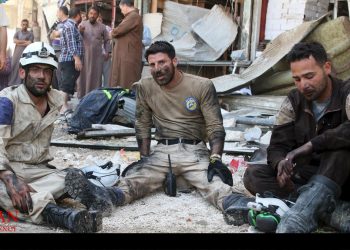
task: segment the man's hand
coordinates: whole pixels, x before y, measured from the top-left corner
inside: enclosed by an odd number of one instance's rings
[[[7,192],[10,197],[12,201],[12,203],[15,209],[17,209],[22,213],[27,213],[27,214],[33,210],[33,205],[32,200],[30,194],[30,192],[36,192],[30,186],[21,180],[17,178],[17,177],[13,172],[6,170],[4,171],[0,171],[0,178],[5,184],[7,191]]]
[[[210,159],[210,162],[208,168],[208,173],[207,178],[208,176],[208,181],[211,182],[213,178],[214,175],[218,175],[224,183],[228,185],[233,186],[233,183],[232,174],[225,164],[224,165],[220,159]]]
[[[81,61],[79,56],[74,56],[75,66],[76,71],[81,71],[82,67],[83,67],[82,62],[83,61]]]
[[[303,145],[298,148],[293,150],[288,153],[285,159],[281,160],[278,164],[277,169],[278,173],[277,176],[277,180],[280,186],[280,187],[284,187],[287,183],[289,187],[291,183],[290,179],[293,173],[293,168],[295,165],[295,161],[299,158],[303,156],[306,156],[311,154],[313,150],[312,144],[311,142],[307,142],[307,143]]]
[[[281,160],[278,164],[277,169],[278,173],[277,174],[277,181],[279,185],[281,188],[285,186],[286,184],[290,184],[291,180],[290,179],[293,173],[293,165],[289,160],[288,158]]]
[[[85,30],[85,26],[81,25],[77,28],[79,28],[79,32],[82,34],[83,34]]]

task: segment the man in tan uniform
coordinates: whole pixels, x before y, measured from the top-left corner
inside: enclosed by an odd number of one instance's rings
[[[9,87],[0,92],[0,208],[12,212],[19,209],[18,218],[38,224],[44,221],[54,225],[66,228],[73,232],[92,232],[94,214],[84,210],[77,210],[70,208],[62,208],[56,205],[55,200],[64,195],[64,179],[67,172],[58,170],[47,162],[53,159],[49,153],[49,149],[52,133],[54,128],[53,124],[56,119],[64,100],[61,92],[50,88],[54,71],[58,67],[57,58],[52,47],[42,42],[35,42],[26,47],[20,59],[21,66],[19,71],[20,77],[24,80],[24,84]]]
[[[103,189],[89,183],[80,170],[74,169],[66,174],[66,187],[69,194],[74,198],[74,194],[84,204],[95,209],[110,210],[112,205],[120,205],[145,196],[163,187],[166,175],[169,171],[168,155],[170,155],[174,175],[183,177],[190,184],[195,187],[204,198],[219,209],[227,211],[234,209],[232,224],[239,225],[247,222],[247,202],[254,199],[246,197],[233,187],[232,174],[221,161],[225,136],[222,117],[216,92],[213,83],[208,79],[184,73],[178,70],[174,47],[169,42],[159,41],[152,44],[146,52],[145,56],[151,68],[152,77],[146,78],[135,84],[136,90],[136,136],[141,156],[141,160],[129,166],[125,177],[114,187]],[[151,152],[150,148],[152,123],[156,129],[155,137],[158,143]],[[210,151],[206,147],[205,141],[209,141]],[[245,208],[239,211],[238,207]]]

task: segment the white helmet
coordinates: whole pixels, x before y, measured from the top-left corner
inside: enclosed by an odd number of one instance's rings
[[[120,165],[118,164],[114,165],[111,161],[109,161],[105,164],[100,166],[93,165],[95,166],[86,166],[80,169],[84,172],[84,173],[86,177],[89,181],[98,186],[103,187],[109,187],[113,186],[118,182],[120,175]]]
[[[46,64],[52,66],[53,66],[56,70],[58,65],[58,61],[53,48],[48,44],[43,42],[34,42],[27,46],[24,50],[20,59],[20,64],[24,67],[31,64]]]

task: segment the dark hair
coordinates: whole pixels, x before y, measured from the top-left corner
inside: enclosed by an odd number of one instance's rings
[[[173,46],[173,45],[166,41],[157,41],[153,43],[152,43],[145,53],[145,57],[147,60],[148,62],[148,56],[153,54],[160,53],[164,53],[168,55],[170,59],[176,58],[175,57],[175,49]]]
[[[67,6],[66,8],[66,6],[62,6],[58,8],[60,9],[59,10],[65,14],[67,17],[69,13]]]
[[[79,15],[81,15],[81,13],[80,9],[76,8],[72,8],[69,12],[69,18],[74,18]]]
[[[29,25],[29,23],[28,19],[22,19],[21,23],[22,22],[27,22]]]
[[[134,6],[134,0],[120,0],[120,3],[118,4],[124,4],[130,7]]]
[[[315,42],[301,42],[296,44],[295,44],[291,50],[287,55],[287,61],[290,63],[304,59],[308,58],[312,55],[317,63],[322,66],[328,59],[327,54],[324,48],[321,43]]]
[[[99,8],[95,6],[91,6],[88,11],[89,13],[91,9],[92,10],[94,10],[98,13],[96,14],[100,14],[100,9]]]

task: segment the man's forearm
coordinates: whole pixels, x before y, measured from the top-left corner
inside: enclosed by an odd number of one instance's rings
[[[137,140],[139,151],[142,157],[143,156],[149,156],[150,152],[150,145],[151,139],[149,138],[145,138],[143,139],[137,139]]]
[[[225,134],[218,133],[211,135],[211,137],[209,139],[209,143],[210,147],[211,155],[216,154],[220,155],[220,157],[223,153],[225,137]]]

